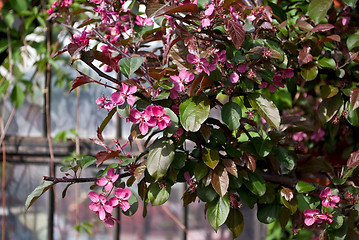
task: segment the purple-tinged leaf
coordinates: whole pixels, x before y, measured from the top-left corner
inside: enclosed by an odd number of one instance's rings
[[[353,111],[359,107],[359,88],[354,88],[352,91],[352,92],[350,96],[350,100],[351,110]]]
[[[359,166],[359,150],[355,152],[353,152],[351,153],[349,158],[347,162],[347,165],[349,169],[355,168],[355,167]]]
[[[322,32],[327,31],[334,28],[334,25],[330,24],[318,24],[318,25],[314,27],[311,31],[314,32]]]
[[[83,74],[81,75],[83,76],[80,76],[73,80],[73,84],[69,92],[73,91],[76,88],[82,85],[89,83],[94,82],[94,80],[87,76]]]
[[[227,170],[221,165],[217,165],[217,167],[212,171],[211,172],[211,183],[216,192],[222,197],[226,194],[229,186],[229,178]]]
[[[236,49],[239,49],[242,45],[244,41],[245,37],[245,31],[242,25],[241,25],[235,21],[231,20],[225,20],[225,26],[228,33]]]

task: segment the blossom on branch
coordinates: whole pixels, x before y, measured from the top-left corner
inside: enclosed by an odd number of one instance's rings
[[[115,183],[119,176],[119,175],[115,173],[113,168],[110,168],[107,173],[107,177],[102,178],[97,181],[96,184],[99,186],[103,186],[106,192],[110,191],[113,187],[114,181]]]
[[[328,208],[329,207],[335,207],[338,202],[339,204],[340,198],[338,195],[331,195],[331,189],[328,187],[327,187],[320,193],[320,197],[322,200],[322,204],[323,206]]]

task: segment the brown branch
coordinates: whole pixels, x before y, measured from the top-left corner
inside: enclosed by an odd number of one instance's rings
[[[43,176],[43,180],[46,181],[51,181],[55,183],[60,183],[58,182],[67,183],[77,183],[94,182],[101,178],[92,177],[94,178],[65,178],[67,177],[59,178],[51,177],[47,176]],[[124,174],[119,174],[119,179],[124,178],[132,175],[129,173],[122,173]]]

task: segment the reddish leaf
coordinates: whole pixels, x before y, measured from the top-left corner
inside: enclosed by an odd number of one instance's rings
[[[93,51],[94,55],[94,58],[99,61],[109,66],[113,69],[118,73],[120,70],[120,69],[116,61],[111,58],[110,54],[105,53],[97,51]]]
[[[84,46],[79,46],[76,44],[71,43],[67,45],[67,49],[71,57],[72,57],[77,54],[83,49],[86,47]]]
[[[329,24],[319,24],[311,30],[313,31],[311,32],[322,32],[327,31],[335,27],[333,26],[335,25]]]
[[[236,49],[239,49],[243,43],[245,38],[245,31],[242,25],[241,25],[235,21],[231,20],[225,20],[225,25],[229,35]]]
[[[169,45],[165,46],[164,52],[163,55],[163,63],[164,65],[167,61],[168,63],[168,54],[171,49],[174,45],[175,44],[182,39],[179,37],[178,37],[172,41]]]
[[[355,168],[355,167],[359,166],[359,149],[358,151],[351,153],[349,158],[347,162],[347,165],[349,169]]]
[[[145,160],[144,162],[143,162],[138,166],[136,168],[134,172],[134,175],[137,181],[139,181],[141,178],[147,167],[147,164]]]
[[[101,165],[103,162],[107,160],[115,157],[119,155],[120,151],[118,150],[116,151],[111,151],[109,152],[105,151],[101,151],[96,154],[96,162],[97,166]]]
[[[67,46],[62,49],[58,51],[54,54],[52,58],[54,58],[63,53],[67,51],[68,51],[68,50]]]
[[[256,170],[256,162],[255,158],[251,155],[245,152],[244,152],[242,156],[242,161],[244,161],[248,169],[253,172]]]
[[[190,12],[198,12],[198,8],[196,4],[182,4],[184,5],[176,6],[175,5],[169,6],[164,6],[159,9],[155,12],[154,11],[153,17],[157,17],[163,15],[171,14],[175,13]]]
[[[222,197],[226,194],[228,189],[229,183],[229,178],[227,170],[221,165],[217,165],[217,167],[213,170],[211,170],[211,183],[216,192]]]
[[[93,80],[89,77],[83,74],[81,75],[83,76],[80,76],[73,80],[73,84],[70,90],[70,92],[76,88],[84,84],[90,83],[95,81]]]
[[[298,59],[299,65],[301,66],[308,63],[313,61],[313,57],[310,53],[311,47],[304,47],[303,49],[299,50],[299,54]]]
[[[350,100],[351,110],[353,111],[357,108],[359,107],[359,88],[354,88],[352,91],[351,95],[350,96]]]
[[[229,159],[223,159],[223,161],[222,161],[227,171],[228,172],[233,175],[233,176],[238,177],[237,167],[236,166],[235,162]]]
[[[93,23],[100,22],[102,21],[99,19],[93,19],[95,18],[87,20],[86,20],[77,27],[77,28],[81,28],[91,24]]]
[[[186,191],[183,195],[182,198],[183,202],[183,206],[186,206],[193,202],[195,202],[197,196],[196,192],[190,192]]]
[[[327,36],[322,38],[318,41],[319,44],[324,42],[333,41],[339,42],[341,41],[341,37],[338,35],[334,34],[334,35]]]
[[[281,196],[285,198],[286,201],[290,202],[293,198],[294,197],[293,192],[291,189],[287,188],[283,188],[281,191]]]
[[[208,77],[203,71],[196,79],[195,78],[191,85],[190,92],[190,96],[198,95],[200,92],[201,91],[214,85],[213,81],[210,79]],[[199,84],[199,88],[198,86]],[[197,89],[198,87],[198,91]]]

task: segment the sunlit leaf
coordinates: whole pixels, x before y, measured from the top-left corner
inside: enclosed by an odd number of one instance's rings
[[[233,209],[231,208],[227,219],[225,223],[229,229],[232,233],[233,234],[233,238],[238,238],[236,237],[240,236],[243,231],[244,225],[244,221],[243,216],[240,210],[238,209]]]
[[[242,111],[240,107],[237,103],[233,102],[228,102],[222,107],[221,112],[222,121],[227,125],[230,130],[237,130],[240,126],[240,121],[242,113]]]
[[[218,228],[223,224],[224,224],[229,214],[230,210],[230,202],[227,196],[222,197],[224,198],[218,198],[218,200],[210,203],[207,210],[207,218],[209,222],[213,229],[217,232]]]
[[[359,46],[359,31],[356,32],[348,37],[347,42],[347,46],[349,50],[353,50],[352,49]]]
[[[165,203],[169,198],[171,190],[171,186],[168,184],[164,187],[162,189],[158,183],[155,183],[151,185],[151,186],[148,190],[148,197],[152,205],[155,206],[161,205]]]
[[[279,129],[281,119],[280,118],[279,110],[276,106],[271,100],[264,96],[258,93],[254,93],[249,95],[248,96],[248,100],[251,106],[258,111],[259,115],[265,119],[268,123],[277,129]]]
[[[118,64],[120,65],[120,69],[123,74],[127,77],[129,77],[135,72],[139,69],[144,61],[142,57],[126,57],[128,58],[123,58],[119,60]]]
[[[308,14],[311,19],[317,24],[323,19],[332,5],[333,1],[334,0],[312,0],[309,5],[308,8]]]
[[[202,123],[208,118],[210,112],[210,108],[209,101],[207,98],[199,97],[194,97],[188,99],[184,102],[180,104],[180,121],[183,127],[186,131],[196,132],[197,131],[201,128]]]
[[[147,160],[147,169],[150,175],[157,179],[163,177],[166,173],[169,167],[174,159],[175,154],[174,147],[175,149],[174,144],[172,140],[164,138],[158,140],[152,145],[152,149],[149,152]]]
[[[42,184],[41,184],[34,189],[28,196],[25,203],[25,210],[28,210],[31,205],[43,194],[48,190],[54,185],[57,183],[50,181],[43,181]]]

